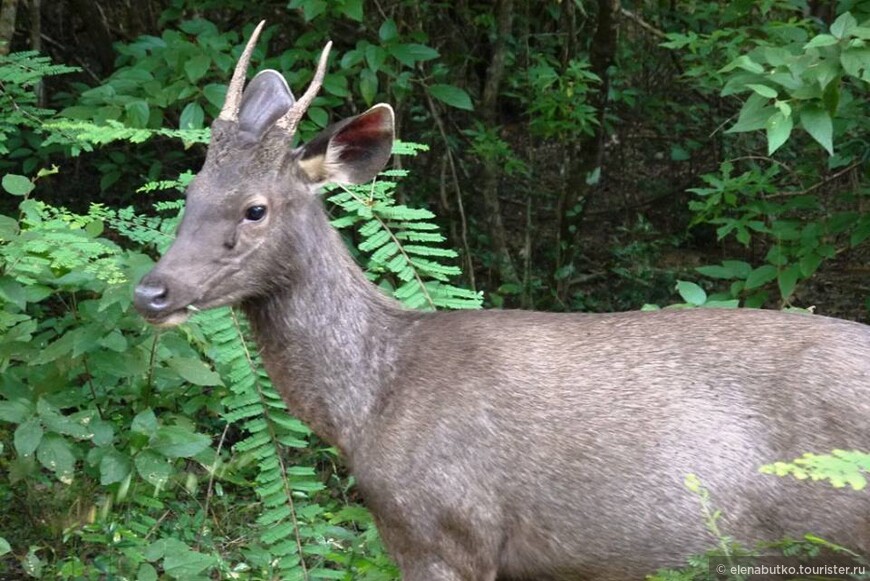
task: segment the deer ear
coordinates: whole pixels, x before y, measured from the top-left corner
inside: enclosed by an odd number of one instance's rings
[[[245,139],[255,142],[259,141],[263,136],[294,104],[295,100],[283,76],[275,70],[268,69],[257,74],[244,91],[239,109],[238,120],[239,132]]]
[[[311,141],[302,147],[298,160],[299,167],[306,178],[313,184],[333,183],[356,184],[367,182],[375,177],[385,166],[390,156],[394,137],[394,111],[388,104],[378,104],[361,115],[342,121],[326,129]]]

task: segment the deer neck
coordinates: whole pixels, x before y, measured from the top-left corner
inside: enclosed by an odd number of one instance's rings
[[[318,199],[294,212],[294,224],[282,230],[288,233],[287,250],[274,278],[275,283],[268,294],[243,302],[243,308],[250,321],[268,373],[292,413],[306,423],[321,437],[341,449],[346,456],[352,457],[356,442],[365,435],[368,422],[377,408],[396,356],[397,336],[407,312],[368,281],[347,250],[339,235],[330,224]]]

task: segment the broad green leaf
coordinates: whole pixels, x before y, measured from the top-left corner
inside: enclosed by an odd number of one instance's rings
[[[137,100],[126,104],[125,107],[127,120],[129,125],[136,128],[146,128],[148,125],[150,114],[149,104],[143,100]]]
[[[703,305],[706,302],[707,298],[706,292],[698,285],[694,283],[686,281],[678,281],[676,287],[678,292],[685,302],[697,306]]]
[[[161,426],[149,443],[150,448],[169,458],[184,458],[193,456],[206,449],[210,445],[211,439],[204,435],[196,433],[182,426]]]
[[[208,386],[222,385],[221,376],[212,370],[201,360],[197,358],[191,358],[173,357],[167,361],[168,366],[176,372],[186,381],[195,385]]]
[[[849,12],[845,12],[834,21],[831,26],[830,31],[833,36],[839,39],[842,39],[851,34],[858,24],[856,19]]]
[[[776,109],[768,104],[770,100],[753,93],[746,101],[741,109],[737,123],[728,129],[725,133],[732,133],[752,131],[764,128],[767,121]]]
[[[443,84],[434,84],[428,88],[433,97],[453,107],[466,110],[473,110],[473,106],[470,97],[466,91],[453,85]]]
[[[204,112],[201,106],[195,102],[190,102],[183,110],[180,117],[179,128],[182,129],[199,129],[203,127],[204,117]]]
[[[720,73],[724,73],[729,72],[737,68],[753,73],[760,74],[764,72],[764,69],[762,65],[754,61],[747,55],[741,55],[719,70]]]
[[[397,26],[393,18],[389,18],[383,22],[379,29],[379,37],[381,41],[386,42],[394,40],[398,35]]]
[[[4,538],[0,536],[0,556],[2,556],[10,552],[11,552],[11,547],[8,541]]]
[[[309,117],[318,127],[323,128],[327,125],[329,120],[329,116],[326,110],[321,107],[311,107],[307,112]]]
[[[371,105],[376,97],[378,89],[378,79],[376,74],[371,69],[365,68],[360,73],[360,92],[367,105]]]
[[[2,186],[4,190],[10,194],[17,196],[25,196],[33,190],[35,186],[33,182],[28,178],[24,176],[13,174],[6,174],[2,179]]]
[[[44,431],[40,421],[34,417],[27,421],[18,425],[14,433],[14,445],[19,455],[24,456],[29,456],[35,452],[39,445],[44,435]]]
[[[344,0],[344,1],[340,9],[341,13],[347,17],[358,22],[362,22],[364,14],[363,9],[363,0]]]
[[[825,148],[829,155],[833,155],[833,145],[832,141],[833,133],[833,126],[831,118],[827,111],[819,107],[811,106],[807,106],[800,111],[800,121],[803,128],[821,145]]]
[[[764,265],[757,268],[750,273],[745,282],[745,289],[749,290],[763,286],[776,278],[778,273],[776,267],[772,265]]]
[[[192,57],[185,61],[184,68],[186,74],[191,83],[195,83],[205,75],[211,64],[211,59],[206,55],[200,54]]]
[[[168,481],[172,471],[172,467],[164,456],[162,456],[151,450],[144,450],[135,457],[134,462],[137,471],[143,479],[156,487],[161,488]]]
[[[0,420],[7,422],[18,424],[24,422],[26,418],[33,414],[33,405],[27,402],[16,400],[12,401],[0,401]]]
[[[194,577],[215,564],[215,560],[212,556],[193,551],[187,548],[182,549],[179,547],[167,546],[163,563],[163,567],[166,574],[175,579],[184,580]]]
[[[390,54],[403,64],[409,67],[413,67],[416,62],[429,60],[439,57],[438,51],[425,45],[409,43],[410,44],[397,44],[389,47]]]
[[[288,6],[291,9],[297,9],[301,8],[306,22],[309,22],[316,18],[325,12],[328,6],[327,0],[292,0]]]
[[[870,48],[864,47],[858,48],[850,48],[843,51],[840,56],[840,63],[845,71],[850,75],[857,78],[862,78],[866,81],[870,72]]]
[[[766,123],[768,146],[768,155],[771,155],[789,139],[793,126],[793,121],[791,117],[786,117],[781,111],[777,111],[768,119]]]
[[[766,85],[758,84],[747,84],[746,86],[751,89],[756,93],[766,98],[770,99],[774,99],[778,97],[778,92],[774,89]]]
[[[800,265],[794,264],[778,273],[778,284],[782,299],[785,300],[789,298],[793,292],[800,274]]]
[[[143,563],[139,568],[137,574],[136,581],[158,581],[159,577],[158,573],[154,566],[149,563]]]
[[[383,48],[379,46],[370,44],[365,48],[365,58],[369,68],[374,72],[377,73],[381,68],[388,55],[387,51]]]
[[[210,104],[219,109],[221,108],[225,100],[227,88],[227,86],[223,84],[212,83],[205,86],[202,90],[203,95]]]
[[[128,456],[116,450],[107,450],[100,462],[100,482],[103,486],[123,481],[130,472],[132,468],[132,464]]]
[[[39,462],[46,468],[54,472],[58,479],[65,484],[70,484],[73,478],[75,462],[75,457],[68,441],[64,438],[55,434],[46,434],[43,437],[36,451],[36,456]]]
[[[158,426],[156,416],[153,411],[149,408],[137,414],[132,420],[130,429],[134,432],[144,434],[148,436],[155,434]]]
[[[805,44],[803,48],[806,50],[807,49],[828,46],[830,46],[838,43],[838,39],[832,35],[826,34],[820,34],[811,39],[808,43]]]

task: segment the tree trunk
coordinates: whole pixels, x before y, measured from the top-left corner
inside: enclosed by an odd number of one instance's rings
[[[0,5],[0,55],[5,55],[9,54],[12,40],[15,30],[16,17],[18,0],[2,0],[2,5]]]
[[[565,177],[567,186],[564,197],[559,202],[557,260],[558,268],[572,264],[577,254],[577,240],[586,205],[585,201],[596,185],[587,183],[587,176],[603,166],[604,147],[606,135],[605,118],[609,88],[608,70],[614,61],[618,37],[618,0],[597,0],[598,10],[596,28],[590,49],[590,62],[592,71],[602,80],[595,101],[598,123],[594,135],[580,140],[576,149],[566,145],[565,152],[570,160]],[[571,287],[562,279],[556,281],[557,295],[562,302],[567,304]],[[579,211],[574,211],[580,202],[584,202]]]
[[[498,275],[501,283],[510,283],[518,285],[520,281],[508,246],[498,194],[499,178],[502,171],[497,159],[484,159],[483,163],[482,180],[482,193],[488,218],[488,227]],[[512,23],[513,0],[499,0],[497,8],[497,30],[491,62],[487,70],[482,99],[479,113],[485,125],[491,127],[496,125],[498,120],[498,97],[504,74],[507,45],[507,40],[511,33]]]

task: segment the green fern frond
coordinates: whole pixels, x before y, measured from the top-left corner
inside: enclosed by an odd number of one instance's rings
[[[208,143],[210,136],[210,129],[170,129],[166,128],[150,129],[129,127],[117,121],[108,120],[104,126],[88,121],[64,119],[57,119],[45,123],[44,127],[51,131],[43,146],[54,144],[69,146],[72,155],[77,155],[83,151],[88,152],[93,151],[95,146],[102,146],[117,141],[122,141],[130,143],[142,143],[153,137],[167,137],[182,140],[185,144],[202,143]]]
[[[760,472],[782,476],[790,475],[800,480],[806,479],[828,481],[834,488],[841,488],[848,485],[855,490],[862,490],[867,487],[867,474],[870,474],[870,453],[857,451],[833,450],[831,454],[818,454],[807,453],[791,462],[777,462],[762,466]]]
[[[428,309],[443,308],[481,308],[482,295],[450,284],[451,278],[461,274],[461,269],[444,261],[458,257],[454,250],[440,246],[445,240],[431,220],[435,217],[430,211],[397,204],[394,199],[395,182],[382,180],[371,184],[339,189],[332,192],[328,200],[343,212],[330,223],[338,229],[357,228],[357,232],[362,239],[357,248],[368,256],[366,268],[368,278],[379,285],[394,288],[393,296],[412,308]],[[403,172],[389,172],[393,175],[399,175]]]

